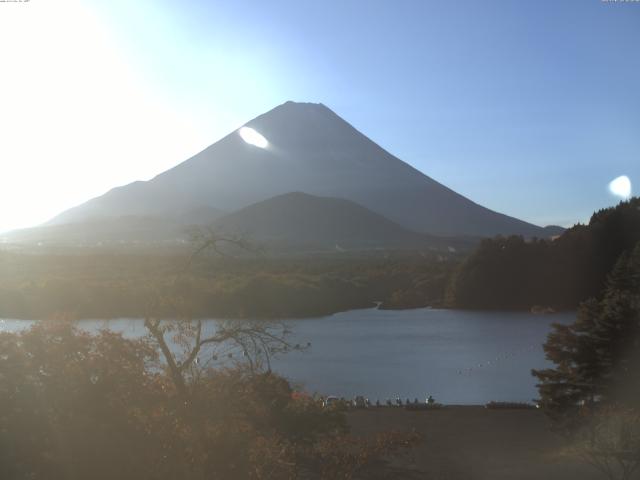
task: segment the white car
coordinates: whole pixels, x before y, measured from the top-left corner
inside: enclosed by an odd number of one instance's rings
[[[323,407],[328,408],[326,407],[330,407],[339,403],[339,398],[334,396],[328,396],[323,402]]]

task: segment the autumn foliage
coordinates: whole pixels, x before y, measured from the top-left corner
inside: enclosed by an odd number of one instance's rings
[[[390,434],[367,440],[350,436],[343,413],[328,409],[309,396],[294,395],[288,382],[275,374],[243,367],[203,369],[196,375],[185,376],[186,391],[178,391],[151,337],[132,341],[109,331],[91,334],[84,332],[69,322],[40,323],[23,333],[0,333],[0,479],[89,479],[221,479],[370,478],[372,470],[379,470],[388,455],[414,443],[416,438],[408,435]]]

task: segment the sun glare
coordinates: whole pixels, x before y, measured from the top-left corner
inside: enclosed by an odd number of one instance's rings
[[[246,143],[263,149],[267,148],[269,144],[265,137],[263,136],[254,129],[249,127],[241,127],[238,132],[240,136]]]
[[[0,133],[0,232],[34,225],[112,188],[136,180],[149,178],[196,151],[206,137],[185,115],[159,100],[157,95],[146,87],[144,79],[120,52],[117,43],[93,10],[80,0],[63,0],[55,2],[0,3],[0,43],[12,46],[3,50],[3,71],[11,73],[3,76],[0,92]],[[172,142],[162,142],[158,138],[171,138]]]
[[[609,189],[612,194],[619,197],[623,199],[628,199],[631,195],[632,191],[632,187],[630,179],[625,175],[623,175],[616,178],[609,183]]]

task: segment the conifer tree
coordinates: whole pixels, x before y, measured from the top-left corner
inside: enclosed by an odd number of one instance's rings
[[[552,420],[557,429],[569,433],[581,424],[585,412],[604,406],[622,406],[640,409],[640,290],[640,242],[633,250],[622,254],[610,274],[601,301],[593,299],[581,303],[576,320],[572,325],[555,325],[544,347],[548,359],[555,363],[555,368],[532,371],[539,380],[540,403]]]

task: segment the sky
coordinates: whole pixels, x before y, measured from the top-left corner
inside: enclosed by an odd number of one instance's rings
[[[256,116],[288,100],[324,103],[378,144],[431,177],[484,206],[540,225],[555,224],[566,226],[587,221],[593,211],[619,202],[607,185],[623,174],[640,190],[640,2],[589,0],[482,1],[376,0],[252,0],[179,2],[175,0],[31,0],[0,3],[0,231],[35,225],[116,186],[150,178],[190,157]]]

